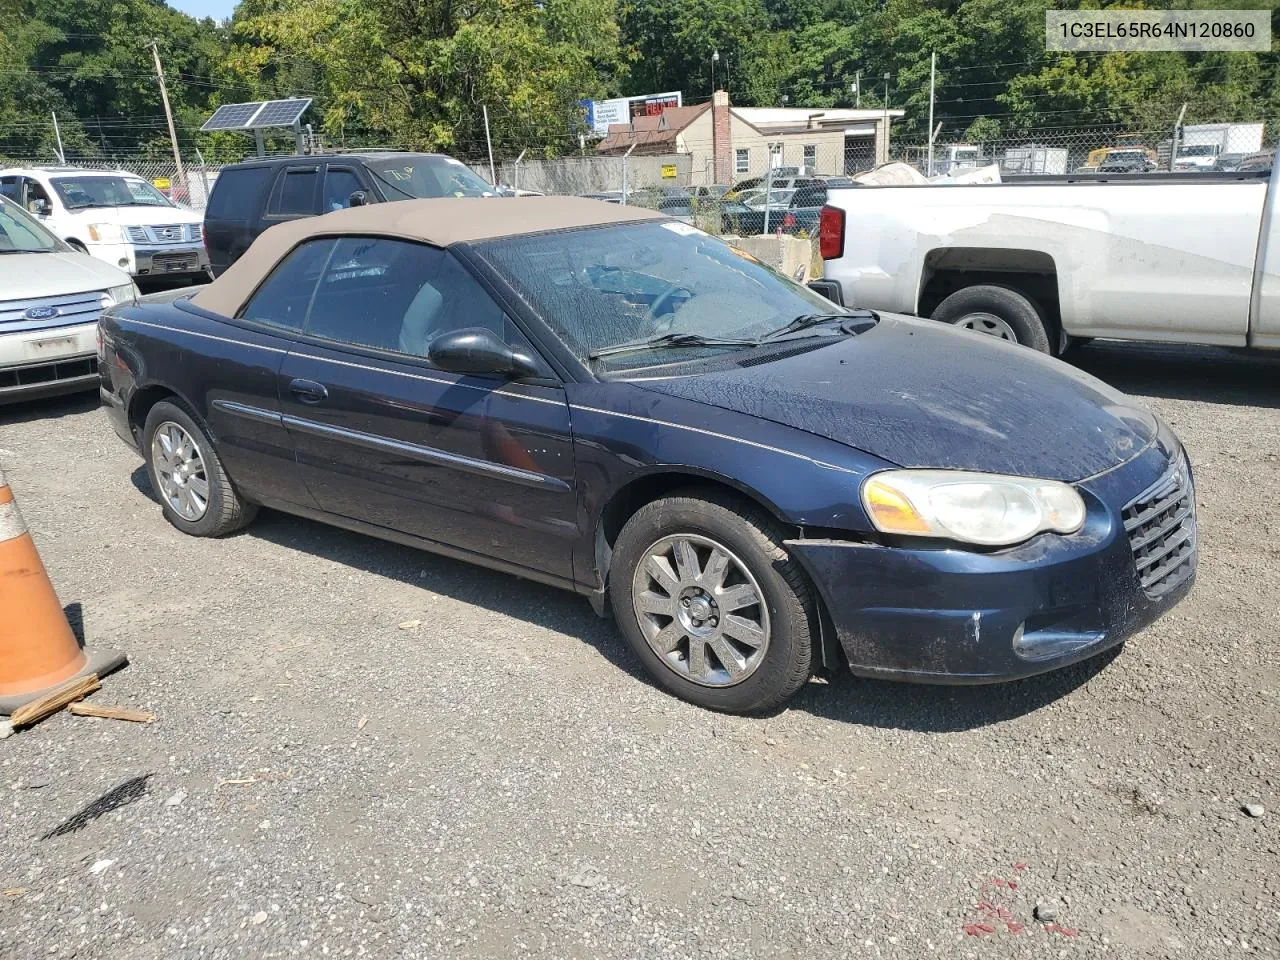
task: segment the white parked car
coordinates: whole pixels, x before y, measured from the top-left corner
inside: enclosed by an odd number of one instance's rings
[[[174,204],[147,181],[130,173],[88,170],[66,167],[0,169],[0,194],[22,206],[65,242],[139,278],[168,277],[202,283],[209,278],[209,262],[203,239],[201,213]]]
[[[0,197],[0,403],[97,388],[97,323],[103,308],[138,298],[137,286],[125,272],[69,247],[13,202]]]

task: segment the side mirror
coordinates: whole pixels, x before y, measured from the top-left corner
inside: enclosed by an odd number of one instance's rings
[[[366,205],[368,202],[367,194],[363,191],[354,191],[349,195],[348,202],[348,207],[357,207]]]
[[[428,359],[442,370],[464,374],[480,374],[519,378],[538,375],[539,370],[531,358],[514,350],[487,329],[475,327],[463,329],[442,334],[433,340],[428,350]]]
[[[42,199],[37,199],[32,201],[32,213],[38,217],[48,217],[50,210],[49,201]]]

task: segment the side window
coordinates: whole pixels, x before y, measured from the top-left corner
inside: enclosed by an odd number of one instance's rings
[[[322,214],[349,207],[351,193],[365,190],[364,186],[354,171],[350,169],[330,166],[326,173],[323,202],[321,208]]]
[[[206,212],[206,218],[248,221],[256,218],[259,208],[260,198],[272,171],[269,166],[226,169],[217,175]]]
[[[432,341],[443,333],[470,327],[483,327],[534,355],[499,307],[453,255],[441,249],[400,240],[354,237],[339,240],[321,279],[308,322],[307,333],[332,340],[426,358]]]
[[[821,206],[827,202],[827,192],[825,187],[815,186],[798,189],[792,197],[791,206],[795,208]]]
[[[0,178],[0,195],[14,201],[19,201],[19,182],[17,176],[8,176]]]
[[[41,211],[45,214],[52,212],[52,206],[49,199],[49,195],[37,181],[27,177],[22,180],[25,195],[23,203],[26,209],[35,215]]]
[[[287,216],[310,215],[315,213],[314,202],[319,172],[317,166],[306,168],[288,168],[279,182],[273,197],[269,216]]]
[[[318,239],[304,243],[291,252],[268,277],[253,295],[240,314],[242,318],[296,332],[303,330],[307,311],[320,275],[338,241],[331,239]]]

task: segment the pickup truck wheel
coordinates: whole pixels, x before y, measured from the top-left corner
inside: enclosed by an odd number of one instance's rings
[[[975,285],[963,289],[945,298],[932,313],[932,319],[1020,344],[1047,354],[1051,352],[1050,342],[1045,322],[1035,304],[1017,290],[997,285]]]
[[[189,535],[205,537],[222,536],[247,524],[256,515],[257,507],[241,498],[223,469],[208,433],[186,409],[172,402],[162,401],[153,406],[147,417],[143,432],[143,449],[152,486],[159,497],[165,517],[176,528]]]
[[[760,713],[781,706],[807,682],[812,670],[813,639],[817,634],[817,602],[805,573],[782,545],[783,536],[769,516],[745,501],[699,490],[650,502],[631,516],[616,540],[609,578],[609,594],[614,616],[626,640],[653,679],[667,691],[705,708],[735,713]]]

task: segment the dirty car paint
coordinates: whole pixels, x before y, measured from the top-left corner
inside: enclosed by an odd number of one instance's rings
[[[954,468],[1071,481],[1080,480],[1130,460],[1152,441],[1157,429],[1153,416],[1128,398],[1089,375],[1020,347],[906,317],[883,315],[877,328],[834,345],[756,367],[637,384],[645,389],[700,402],[780,423],[842,443],[901,466]]]

